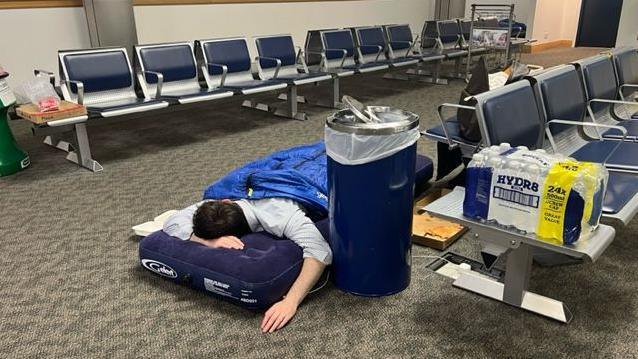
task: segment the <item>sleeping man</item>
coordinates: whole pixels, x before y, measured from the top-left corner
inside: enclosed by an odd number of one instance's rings
[[[261,331],[271,333],[286,325],[296,313],[297,308],[320,277],[326,265],[331,265],[332,253],[326,240],[315,226],[311,218],[324,218],[327,214],[327,191],[325,146],[321,142],[279,152],[246,165],[230,173],[207,188],[204,194],[205,200],[182,210],[172,216],[164,225],[164,232],[180,239],[194,241],[210,247],[243,250],[244,246],[240,239],[244,235],[252,232],[265,231],[279,238],[287,238],[301,247],[304,259],[300,273],[283,299],[270,307],[266,312],[261,324]]]
[[[194,241],[213,248],[225,248],[242,250],[244,246],[239,237],[252,232],[265,231],[277,237],[290,239],[302,248],[304,259],[301,272],[282,301],[274,304],[266,313],[261,324],[261,331],[271,333],[286,325],[294,316],[299,305],[320,277],[326,265],[331,264],[332,256],[329,245],[298,203],[290,199],[277,198],[249,200],[242,199],[234,202],[229,200],[207,200],[186,208],[173,215],[164,225],[163,229],[167,234],[181,239]]]

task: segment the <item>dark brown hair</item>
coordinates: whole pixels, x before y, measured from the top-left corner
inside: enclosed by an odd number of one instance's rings
[[[193,233],[198,237],[202,239],[215,239],[224,236],[235,236],[239,238],[244,235],[250,233],[250,229],[243,212],[239,205],[233,202],[229,203],[220,201],[208,201],[200,205],[193,217]]]

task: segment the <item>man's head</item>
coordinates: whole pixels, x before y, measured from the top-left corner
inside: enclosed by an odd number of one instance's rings
[[[222,201],[209,201],[205,202],[198,208],[193,217],[193,231],[194,235],[202,239],[215,239],[224,236],[231,236],[240,237],[251,232],[243,212],[239,206],[235,203],[227,200]]]

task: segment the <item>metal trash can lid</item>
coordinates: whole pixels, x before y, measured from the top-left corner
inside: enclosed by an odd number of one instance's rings
[[[390,135],[407,131],[418,127],[419,123],[419,116],[411,112],[386,106],[369,106],[365,107],[359,102],[348,96],[344,96],[343,101],[347,108],[339,111],[328,117],[325,124],[330,128],[339,132],[364,135]]]

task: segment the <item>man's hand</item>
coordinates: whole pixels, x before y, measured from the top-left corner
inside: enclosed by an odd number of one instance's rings
[[[244,245],[238,237],[232,236],[226,236],[215,239],[206,241],[206,245],[213,248],[222,248],[242,250],[244,249]]]
[[[297,305],[295,301],[284,299],[276,303],[268,309],[261,324],[261,329],[263,333],[271,333],[284,327],[294,316],[297,310]]]
[[[320,277],[325,267],[325,264],[313,258],[308,257],[304,259],[301,271],[295,282],[294,282],[284,299],[276,303],[268,309],[265,314],[260,327],[263,333],[271,333],[284,327],[295,315],[298,307],[311,289]]]
[[[192,234],[191,240],[195,241],[204,245],[211,248],[222,248],[242,250],[244,249],[244,245],[240,239],[234,236],[226,236],[210,240],[202,239]]]

